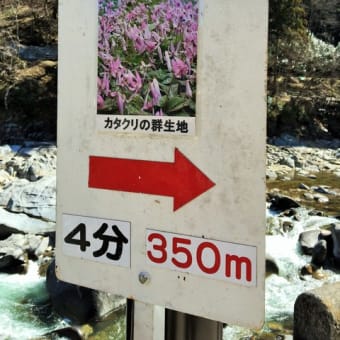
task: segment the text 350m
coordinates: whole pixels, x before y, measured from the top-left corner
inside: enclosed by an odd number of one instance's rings
[[[146,251],[147,261],[154,266],[175,270],[221,280],[229,281],[248,286],[256,286],[256,247],[228,242],[225,242],[165,232],[147,229],[146,234]]]

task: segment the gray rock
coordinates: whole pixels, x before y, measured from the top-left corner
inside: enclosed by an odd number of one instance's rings
[[[303,168],[305,166],[306,162],[306,160],[302,158],[295,158],[297,157],[294,158],[295,162],[295,167],[298,168]]]
[[[310,190],[310,187],[304,184],[305,183],[300,183],[299,186],[300,189],[306,190]]]
[[[316,210],[312,210],[308,212],[308,215],[311,216],[325,216],[324,212],[322,211]]]
[[[94,318],[99,319],[118,307],[121,306],[124,301],[122,298],[115,295],[97,291],[87,288],[64,282],[57,278],[55,272],[55,262],[53,261],[48,267],[46,279],[46,286],[51,298],[53,307],[59,315],[68,318],[74,322],[81,324],[86,323]]]
[[[282,226],[283,233],[284,232],[286,233],[292,231],[294,227],[294,223],[291,221],[283,221]]]
[[[327,256],[327,241],[323,239],[317,242],[312,251],[312,258],[311,262],[315,265],[320,267],[321,266],[325,263]]]
[[[34,255],[38,258],[40,256],[44,255],[46,251],[49,247],[49,237],[43,237],[41,240],[41,241],[37,247],[35,247]]]
[[[20,58],[27,61],[49,60],[57,60],[58,55],[57,46],[51,45],[53,46],[31,46],[19,45],[18,48],[18,53]]]
[[[47,271],[46,282],[46,286],[49,293],[54,310],[61,316],[69,319],[73,322],[80,324],[86,323],[92,319],[94,319],[96,315],[96,307],[94,295],[94,290],[62,281],[57,278],[55,272],[55,262],[53,261],[50,265]]]
[[[25,187],[29,184],[29,181],[25,179],[18,179],[13,181],[4,187],[2,191],[0,191],[0,206],[2,206],[6,207],[14,192],[19,191],[23,191]]]
[[[281,234],[281,226],[278,219],[276,217],[272,216],[267,216],[266,221],[266,234],[269,235],[274,235]]]
[[[322,194],[333,195],[335,194],[335,192],[329,189],[331,188],[327,186],[319,186],[317,187],[312,187],[314,191]]]
[[[266,271],[266,276],[268,276],[272,274],[279,274],[279,268],[275,260],[276,259],[269,255],[266,255],[266,261],[265,265]]]
[[[48,237],[44,237],[40,235],[28,234],[13,234],[4,240],[0,240],[0,251],[4,253],[4,249],[11,249],[11,253],[15,252],[18,249],[23,252],[26,252],[30,254],[34,254],[36,250],[40,247],[41,243],[46,238],[48,243]]]
[[[56,218],[56,180],[55,176],[47,176],[33,183],[23,180],[16,181],[6,188],[0,193],[0,205],[4,205],[9,211],[18,213],[22,212],[32,216],[46,220],[55,222]]]
[[[336,158],[340,158],[340,150],[339,148],[336,152]]]
[[[340,339],[340,282],[330,284],[324,284],[322,287],[300,294],[295,302],[294,309],[294,339],[299,340],[333,340]]]
[[[326,196],[320,194],[316,194],[315,196],[314,194],[314,200],[315,200],[319,203],[327,203],[329,202],[329,198]]]
[[[68,326],[70,327],[61,328],[50,332],[43,335],[42,339],[64,339],[79,340],[88,339],[87,335],[86,333],[85,335],[80,326]]]
[[[21,213],[17,214],[11,213],[0,207],[0,239],[4,239],[13,233],[23,233],[42,234],[56,230],[55,229],[55,223],[51,222],[44,221],[34,218],[32,218],[26,215]]]
[[[266,172],[266,178],[269,179],[273,180],[277,179],[278,176],[277,175],[275,172],[267,169]]]
[[[317,176],[313,174],[310,174],[308,177],[308,178],[313,179],[317,179]]]
[[[304,200],[305,199],[311,201],[315,200],[314,199],[314,195],[308,192],[307,192],[303,193]]]
[[[11,153],[4,156],[2,161],[4,169],[13,176],[27,179],[31,181],[35,181],[44,176],[55,175],[56,165],[56,147],[53,145],[42,145],[38,146],[34,144],[30,145],[29,144],[25,146],[13,149]]]
[[[302,232],[299,236],[299,243],[304,254],[308,255],[312,255],[313,249],[319,240],[320,230],[316,229],[317,230],[309,230]]]
[[[8,272],[12,273],[21,272],[23,271],[22,267],[26,262],[24,257],[23,254],[18,255],[16,254],[10,254],[6,252],[7,253],[0,253],[0,271],[3,272]]]
[[[269,194],[270,204],[271,202],[270,208],[276,211],[283,211],[292,208],[296,208],[301,206],[297,203],[297,202],[290,198],[290,197],[273,193],[271,193]]]
[[[3,145],[1,146],[0,147],[0,156],[4,157],[5,156],[11,154],[12,150],[10,146],[8,145]]]
[[[28,235],[20,234],[11,234],[7,239],[0,241],[0,270],[12,270],[13,273],[16,269],[20,271],[23,269],[18,268],[27,263],[27,259],[34,254],[35,250],[40,244],[42,240],[42,236],[27,234]]]
[[[5,186],[10,183],[11,179],[11,175],[6,171],[2,169],[0,169],[0,186]]]
[[[295,162],[293,158],[289,157],[284,157],[280,162],[280,164],[285,165],[286,165],[291,168],[295,168]]]

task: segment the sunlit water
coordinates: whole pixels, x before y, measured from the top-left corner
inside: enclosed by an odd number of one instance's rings
[[[48,295],[45,286],[45,279],[38,276],[38,268],[36,263],[30,261],[28,273],[24,275],[14,274],[0,274],[0,340],[24,340],[33,338],[48,332],[57,327],[62,325],[62,321],[52,313],[48,307]]]
[[[327,282],[333,282],[340,281],[340,275],[328,270],[325,271],[327,278],[322,280],[318,280],[308,276],[302,281],[299,275],[300,269],[306,264],[311,261],[311,257],[302,254],[298,245],[298,238],[300,233],[305,230],[318,228],[337,221],[333,218],[316,216],[309,216],[307,210],[301,208],[300,212],[302,217],[301,221],[294,221],[294,227],[291,231],[281,235],[266,236],[266,253],[274,258],[279,268],[279,275],[272,274],[266,280],[265,322],[265,325],[262,331],[271,333],[271,326],[274,322],[279,329],[278,333],[283,333],[292,334],[294,304],[297,297],[302,293],[308,290],[321,286]],[[250,338],[254,333],[253,331],[239,327],[228,327],[224,329],[223,340],[237,340]],[[267,215],[276,218],[272,212],[268,211]],[[284,219],[291,220],[289,217]],[[258,339],[262,339],[259,335]]]

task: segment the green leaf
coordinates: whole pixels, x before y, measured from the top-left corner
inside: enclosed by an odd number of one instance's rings
[[[126,105],[126,108],[129,115],[140,114],[142,110],[144,102],[142,97],[138,95],[132,97]]]
[[[168,77],[166,78],[160,82],[162,83],[160,84],[166,85],[170,85],[172,83],[173,79],[172,77]]]
[[[188,103],[186,99],[187,98],[176,96],[169,98],[167,105],[167,112],[172,112],[177,111],[182,109],[189,104]]]
[[[159,69],[157,70],[151,71],[147,74],[151,77],[149,78],[156,78],[159,82],[163,83],[164,80],[170,77],[171,79],[171,75],[167,70],[163,69]]]
[[[167,105],[168,101],[168,96],[162,96],[160,99],[159,105],[162,109],[163,108]]]
[[[179,88],[179,85],[178,84],[174,84],[170,86],[169,91],[169,97],[173,97],[177,95],[179,91],[178,92]]]
[[[196,108],[196,104],[194,100],[190,99],[188,104],[189,108],[195,112]]]

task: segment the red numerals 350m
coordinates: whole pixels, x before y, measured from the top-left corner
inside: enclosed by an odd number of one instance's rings
[[[212,240],[151,230],[147,230],[147,253],[147,257],[151,264],[170,269],[212,277],[218,279],[241,282],[247,285],[256,285],[256,275],[255,271],[256,265],[256,247]]]

